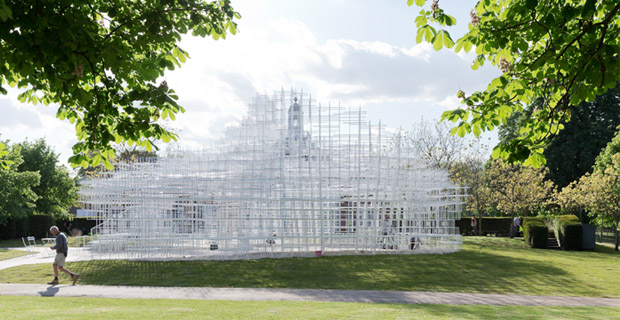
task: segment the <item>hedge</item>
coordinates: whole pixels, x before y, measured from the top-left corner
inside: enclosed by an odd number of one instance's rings
[[[0,225],[0,239],[4,240],[24,237],[29,236],[35,236],[36,239],[47,237],[49,236],[49,228],[53,225],[58,226],[61,231],[67,233],[67,231],[64,223],[65,219],[60,219],[54,220],[51,216],[45,215],[32,215],[27,217],[13,218],[8,218],[6,225]],[[83,234],[88,234],[91,228],[96,225],[96,221],[83,218],[74,218],[72,221],[72,226],[86,232]]]
[[[562,249],[567,250],[582,250],[582,226],[580,222],[578,217],[574,215],[563,215],[561,216],[555,216],[551,221],[553,228],[554,233],[556,237],[559,241]]]
[[[0,225],[0,239],[6,240],[7,239],[11,239],[23,237],[28,235],[28,221],[27,217],[23,217],[15,218],[12,217],[7,219],[6,225]]]
[[[544,249],[547,247],[548,235],[549,231],[543,219],[541,218],[530,217],[526,217],[522,223],[523,229],[523,235],[529,246],[533,248],[539,248]]]
[[[47,215],[32,215],[28,217],[28,235],[34,236],[37,239],[41,238],[48,237],[49,233],[49,229],[54,223],[52,217]]]
[[[512,219],[508,217],[483,217],[481,222],[479,217],[477,217],[478,221],[478,224],[482,223],[482,234],[490,233],[494,233],[501,236],[506,236],[509,234],[510,226],[512,222]],[[455,222],[456,226],[460,228],[460,234],[465,235],[470,235],[472,230],[471,223],[471,217],[463,217]]]

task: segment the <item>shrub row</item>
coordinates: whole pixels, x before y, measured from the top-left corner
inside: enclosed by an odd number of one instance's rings
[[[480,222],[480,217],[477,217],[479,225],[482,222],[482,229],[483,235],[489,233],[494,233],[500,236],[506,236],[509,234],[510,226],[513,220],[509,217],[484,217]],[[472,231],[471,222],[471,217],[463,217],[455,222],[458,228],[459,226],[460,234],[465,235],[470,235]]]
[[[549,231],[543,219],[543,218],[530,217],[526,217],[522,223],[524,239],[530,247],[535,248],[539,248],[543,249],[547,247],[548,235]]]
[[[32,215],[27,217],[13,218],[9,218],[6,225],[0,225],[0,239],[11,239],[29,236],[34,236],[37,238],[43,238],[49,236],[49,228],[53,225],[59,226],[60,230],[68,234],[63,219],[54,220],[51,216],[45,215]],[[72,221],[73,228],[77,228],[85,231],[86,235],[94,225],[95,227],[96,221],[90,220],[83,218],[74,218]]]
[[[559,241],[562,249],[567,250],[582,250],[582,226],[580,222],[578,217],[574,215],[563,215],[561,216],[555,216],[551,221],[552,228],[556,237]]]

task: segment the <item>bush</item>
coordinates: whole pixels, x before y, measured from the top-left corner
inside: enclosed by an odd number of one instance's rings
[[[6,225],[0,225],[0,239],[4,239],[2,240],[24,237],[28,235],[28,222],[26,217],[11,217],[7,219]]]
[[[480,217],[477,216],[478,224],[482,223],[482,229],[483,235],[486,233],[496,233],[497,235],[504,236],[508,235],[512,221],[512,219],[508,217],[483,217],[481,222]],[[471,223],[471,216],[469,217],[463,217],[459,220],[456,221],[456,225],[460,230],[460,234],[465,235],[470,235],[472,230]]]
[[[560,216],[555,216],[551,222],[553,227],[554,233],[556,237],[559,241],[562,249],[567,250],[581,250],[582,246],[582,227],[578,217],[574,215],[564,215]]]
[[[549,231],[542,218],[528,217],[524,219],[522,224],[523,228],[523,235],[529,246],[533,248],[539,248],[544,249],[547,247],[548,235]]]
[[[35,236],[35,238],[42,238],[47,237],[49,233],[49,229],[53,224],[52,218],[48,215],[31,215],[28,219],[28,231],[29,235]]]

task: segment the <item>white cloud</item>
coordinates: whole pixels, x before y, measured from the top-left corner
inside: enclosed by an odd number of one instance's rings
[[[398,45],[382,41],[359,39],[364,27],[388,29],[390,17],[377,16],[378,21],[361,21],[353,15],[344,17],[343,24],[355,23],[357,40],[345,37],[337,25],[332,27],[338,37],[317,33],[317,25],[310,27],[291,13],[277,13],[277,5],[292,7],[289,2],[255,1],[241,1],[237,8],[244,15],[239,24],[239,34],[217,41],[207,38],[185,36],[180,46],[189,52],[191,57],[180,69],[167,73],[166,78],[169,85],[176,90],[187,112],[178,116],[172,125],[181,135],[181,142],[194,146],[207,144],[222,133],[227,124],[237,123],[244,114],[248,104],[254,95],[290,88],[302,89],[324,104],[328,102],[381,109],[371,115],[387,116],[389,125],[406,127],[421,117],[421,112],[434,113],[424,117],[437,118],[443,110],[457,106],[456,91],[461,89],[469,93],[484,88],[489,79],[499,73],[489,67],[475,72],[469,69],[473,55],[456,54],[448,50],[436,52],[428,44]],[[48,140],[65,149],[74,143],[71,124],[54,119],[55,108],[37,106],[30,109],[17,104],[9,106],[9,114],[0,120],[0,131],[4,139],[11,130],[17,131],[12,136],[28,136],[34,139],[33,131],[48,136]],[[396,30],[385,38],[393,39],[400,34],[404,37],[413,37],[410,31],[416,27],[411,21],[411,30]],[[344,8],[367,4],[348,3]],[[24,127],[20,129],[12,123],[19,123]],[[6,101],[0,99],[0,104],[7,106]],[[392,12],[401,13],[399,6]],[[374,124],[382,119],[372,118]],[[304,11],[302,15],[306,17],[310,12]],[[315,20],[322,15],[315,13]],[[366,12],[360,8],[354,12]],[[300,6],[311,6],[306,2]]]

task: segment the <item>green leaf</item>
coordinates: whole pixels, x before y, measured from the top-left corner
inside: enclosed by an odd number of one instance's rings
[[[440,31],[434,38],[432,42],[434,50],[439,51],[443,46],[443,33]]]
[[[445,21],[446,25],[451,26],[456,25],[456,18],[453,17],[448,15],[445,15]]]
[[[443,45],[448,48],[452,48],[454,45],[454,43],[449,34],[447,31],[442,31],[444,30],[440,31],[443,35]]]
[[[462,42],[464,42],[463,48],[464,47],[465,52],[467,52],[468,53],[471,49],[473,44],[472,43],[472,42],[466,40]]]
[[[415,19],[416,27],[419,28],[427,24],[428,23],[428,19],[424,16],[419,16]],[[418,31],[419,33],[419,30]]]
[[[436,32],[434,28],[430,26],[428,26],[423,30],[425,30],[424,33],[426,42],[432,43],[433,40],[435,36]]]
[[[477,124],[474,125],[472,130],[475,136],[478,137],[480,136],[481,132],[480,126]]]
[[[459,127],[457,127],[457,132],[458,136],[462,138],[463,137],[464,137],[467,132],[467,131],[464,125],[459,125]]]
[[[416,43],[420,43],[422,42],[425,31],[425,28],[419,28],[417,32],[416,39]]]
[[[415,0],[415,4],[420,7],[424,6],[424,5],[426,1],[427,0]],[[411,0],[407,0],[409,1]]]

